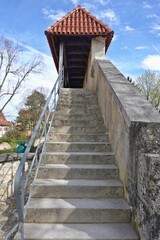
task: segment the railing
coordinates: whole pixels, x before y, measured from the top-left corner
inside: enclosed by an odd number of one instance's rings
[[[46,141],[53,119],[55,116],[56,108],[58,100],[62,85],[63,85],[64,73],[64,69],[62,68],[57,79],[55,84],[48,98],[40,116],[33,133],[30,139],[26,149],[20,162],[15,178],[14,187],[14,191],[16,200],[16,204],[19,220],[19,230],[21,238],[19,239],[23,240],[24,238],[24,220],[26,212],[26,210],[30,200],[33,187],[39,168],[42,158],[44,161],[44,165],[46,162]],[[40,135],[38,144],[30,166],[28,170],[26,172],[25,169],[25,164],[27,160],[27,157],[30,151],[36,137],[39,129],[41,130],[41,134]],[[43,124],[43,129],[41,129],[41,128]],[[27,192],[26,194],[26,190],[27,188]],[[26,205],[25,209],[24,205]]]

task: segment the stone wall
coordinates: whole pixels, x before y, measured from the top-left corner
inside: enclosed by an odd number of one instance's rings
[[[128,182],[128,190],[130,194],[130,199],[133,209],[137,227],[139,229],[140,235],[144,240],[160,240],[160,125],[155,123],[135,123],[132,127],[130,139],[131,143],[131,155],[134,154],[134,168],[132,167],[129,174],[130,178]]]
[[[1,203],[6,201],[7,198],[11,196],[11,195],[14,191],[14,177],[18,168],[19,164],[19,161],[5,161],[1,163],[0,164],[0,201]],[[27,162],[27,166],[28,168],[28,164]]]
[[[125,198],[129,201],[132,207],[133,211],[134,222],[140,234],[142,240],[158,240],[160,232],[158,234],[159,218],[157,212],[160,192],[158,192],[159,176],[159,164],[160,160],[159,156],[160,142],[160,114],[155,109],[135,87],[127,80],[109,60],[103,59],[95,59],[89,66],[90,76],[86,79],[84,87],[96,92],[99,104],[101,110],[105,125],[108,130],[110,139],[115,156],[115,161],[119,168],[119,172],[120,178],[123,183],[124,187]]]
[[[18,167],[19,163],[19,162],[15,161],[17,162],[4,162],[0,164],[0,201],[2,202],[6,200],[12,194],[14,190],[14,177]]]

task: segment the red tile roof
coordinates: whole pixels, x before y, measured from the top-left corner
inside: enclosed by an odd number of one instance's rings
[[[0,113],[0,126],[10,126],[13,124],[11,122],[7,121],[4,115],[2,114],[4,113]]]
[[[113,35],[113,30],[108,27],[109,26],[103,23],[95,17],[89,12],[86,9],[79,6],[76,7],[76,8],[63,17],[49,28],[46,31],[46,33],[49,32],[53,34],[60,35],[90,35],[107,36],[109,33]]]
[[[50,45],[51,45],[49,37],[50,33],[53,36],[65,36],[63,35],[72,36],[81,35],[81,36],[85,35],[86,36],[102,36],[107,37],[106,42],[106,50],[107,50],[112,39],[114,34],[113,30],[108,27],[109,26],[105,24],[94,16],[84,8],[83,8],[79,5],[70,12],[46,30],[45,33],[47,36]]]
[[[92,39],[99,36],[104,37],[105,41],[105,51],[107,51],[113,37],[114,32],[107,25],[103,23],[84,8],[79,5],[46,30],[45,32],[50,48],[56,68],[59,69],[59,60],[60,54],[59,50],[60,42],[63,42],[64,46],[64,65],[67,70],[68,78],[68,82],[65,83],[65,87],[82,87],[87,67],[91,44],[92,44]],[[76,64],[73,62],[76,61]]]

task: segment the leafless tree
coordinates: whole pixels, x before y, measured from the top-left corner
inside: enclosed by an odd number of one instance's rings
[[[146,96],[147,100],[148,100],[155,106],[158,111],[160,111],[160,75],[155,73],[156,72],[151,72],[150,70],[146,70],[141,76],[136,79],[136,87]]]
[[[1,37],[0,40],[0,111],[1,113],[4,109],[12,99],[18,92],[22,84],[28,77],[31,73],[36,74],[41,72],[43,63],[42,64],[42,59],[39,55],[35,55],[33,59],[27,62],[23,62],[23,56],[24,50],[23,46],[14,43],[14,42],[3,37]]]

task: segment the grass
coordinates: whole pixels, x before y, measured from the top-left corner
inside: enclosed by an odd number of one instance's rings
[[[12,148],[10,149],[6,149],[0,150],[0,154],[5,153],[12,153],[16,151],[16,148]]]

